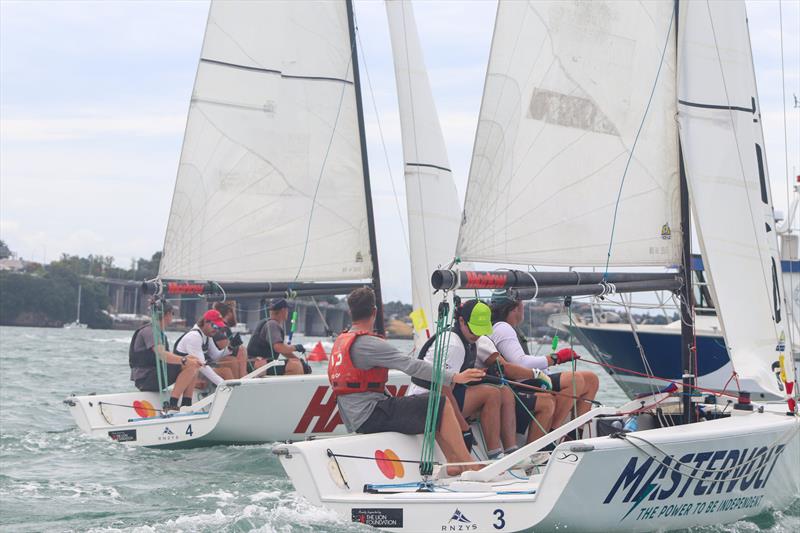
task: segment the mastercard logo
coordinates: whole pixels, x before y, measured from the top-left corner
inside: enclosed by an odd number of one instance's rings
[[[388,479],[401,478],[404,476],[404,468],[397,455],[394,451],[390,449],[384,450],[376,450],[374,455],[377,465],[380,470]]]
[[[136,413],[141,417],[151,417],[156,415],[157,411],[149,401],[143,400],[137,400],[133,402],[133,407]]]

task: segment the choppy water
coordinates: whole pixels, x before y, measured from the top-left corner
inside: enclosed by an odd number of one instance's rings
[[[127,349],[130,333],[121,331],[67,330],[1,327],[0,332],[0,526],[5,531],[21,532],[34,531],[148,532],[163,531],[208,532],[264,531],[297,532],[318,531],[345,532],[368,531],[372,529],[339,520],[333,512],[307,503],[294,492],[277,459],[270,452],[270,446],[224,446],[191,450],[169,451],[130,447],[84,436],[77,430],[62,400],[71,393],[120,392],[132,389],[128,380]],[[697,532],[746,532],[766,530],[779,533],[800,531],[800,498],[787,510],[762,515],[733,525],[693,529]],[[602,374],[601,400],[612,403],[624,397],[611,379]]]

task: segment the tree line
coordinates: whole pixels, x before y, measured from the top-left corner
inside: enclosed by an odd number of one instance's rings
[[[82,287],[80,317],[82,322],[93,328],[111,328],[112,320],[106,312],[110,304],[106,286],[98,278],[138,280],[152,279],[157,275],[161,252],[157,252],[149,259],[141,258],[132,262],[129,270],[114,265],[114,258],[110,256],[90,255],[86,257],[64,254],[57,260],[45,265],[27,261],[21,271],[0,271],[0,325],[49,326],[56,327],[76,319],[78,286]],[[4,242],[0,240],[0,259],[11,257],[11,252]]]

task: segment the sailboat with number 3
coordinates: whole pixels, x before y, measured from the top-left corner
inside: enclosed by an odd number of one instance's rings
[[[595,267],[606,273],[438,270],[433,274],[433,287],[444,291],[529,287],[540,296],[573,296],[656,290],[676,290],[682,299],[684,384],[681,391],[657,393],[614,407],[597,407],[513,453],[454,478],[420,475],[423,436],[380,433],[275,446],[274,450],[299,493],[313,503],[333,509],[345,519],[392,531],[652,531],[725,523],[789,505],[800,493],[800,430],[792,358],[785,354],[785,293],[782,287],[760,118],[744,2],[733,1],[623,2],[505,1],[499,3],[457,252],[464,260],[512,265]],[[740,383],[756,383],[785,402],[751,403],[746,395],[694,395],[689,226],[691,208],[725,340]],[[609,273],[607,267],[676,267],[672,274]],[[390,22],[410,26],[410,5],[389,3]],[[583,427],[582,439],[558,443],[568,432]],[[636,415],[639,429],[628,432],[616,429]],[[777,378],[771,365],[781,365]],[[436,462],[445,463],[437,448]]]

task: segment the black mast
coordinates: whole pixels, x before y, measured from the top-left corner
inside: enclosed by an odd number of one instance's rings
[[[377,314],[375,326],[377,333],[384,334],[383,310],[375,228],[368,161],[360,84],[353,6],[352,0],[346,0],[346,5],[351,46],[351,52],[358,122],[360,137],[360,143],[368,224],[370,252],[373,270],[372,277],[376,300]]]
[[[693,304],[691,241],[691,231],[689,205],[689,193],[682,152],[682,147],[679,139],[678,145],[680,197],[682,248],[682,275],[684,279],[684,284],[680,293],[681,341],[681,351],[683,375],[683,405],[684,423],[688,424],[695,421],[692,395],[695,391],[694,346]],[[675,0],[674,14],[675,18],[676,50],[678,47],[679,0]],[[676,65],[677,59],[679,54],[676,54]]]

